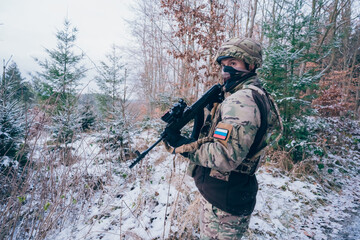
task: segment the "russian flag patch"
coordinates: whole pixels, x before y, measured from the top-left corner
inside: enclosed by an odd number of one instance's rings
[[[213,136],[213,137],[221,140],[225,140],[227,138],[229,131],[229,130],[221,128],[216,128],[214,133]]]

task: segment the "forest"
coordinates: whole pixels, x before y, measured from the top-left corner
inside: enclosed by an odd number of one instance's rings
[[[356,239],[359,235],[351,235],[352,230],[344,227],[355,219],[359,222],[360,196],[358,192],[360,157],[360,2],[353,0],[135,0],[132,9],[136,18],[127,21],[136,47],[124,48],[114,43],[100,62],[93,62],[91,67],[87,64],[87,54],[77,47],[77,36],[81,30],[67,17],[55,33],[56,45],[45,47],[46,58],[33,58],[41,70],[32,72],[29,78],[25,78],[22,71],[11,57],[2,61],[0,102],[0,239],[199,239],[198,215],[199,194],[190,177],[185,174],[188,161],[184,157],[171,154],[160,144],[132,170],[128,167],[136,156],[135,150],[143,151],[156,141],[166,125],[160,118],[182,97],[190,106],[213,85],[221,82],[221,69],[214,59],[218,49],[225,40],[235,37],[253,38],[263,45],[263,63],[257,74],[278,105],[284,127],[280,140],[268,148],[264,164],[257,170],[261,193],[246,239]],[[93,93],[84,93],[85,86],[80,83],[94,81],[99,90]],[[183,134],[190,134],[192,125],[183,128]],[[88,75],[90,68],[95,69],[95,75]]]

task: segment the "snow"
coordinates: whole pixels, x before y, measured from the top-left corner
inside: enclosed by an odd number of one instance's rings
[[[12,159],[7,156],[2,156],[0,159],[0,164],[4,166],[4,167],[8,167],[9,165],[13,163],[16,164],[19,162],[12,161]]]
[[[102,183],[88,199],[78,199],[76,217],[69,217],[61,227],[55,228],[48,232],[46,239],[64,240],[71,239],[168,239],[175,236],[179,239],[199,239],[198,222],[199,206],[197,201],[199,194],[191,177],[186,175],[187,159],[169,154],[161,144],[155,148],[133,170],[128,168],[130,162],[119,162],[111,159],[111,154],[105,152],[98,146],[96,134],[84,134],[79,141],[75,142],[72,146],[80,160],[69,167],[59,164],[57,171],[59,175],[63,172],[71,170],[76,174],[80,172],[93,177]],[[243,239],[359,239],[360,205],[359,180],[360,154],[359,150],[347,150],[347,155],[342,156],[330,153],[320,160],[326,167],[315,172],[318,174],[308,175],[288,174],[277,167],[275,163],[268,162],[257,171],[259,187],[257,203],[250,222],[249,230]],[[157,140],[157,132],[145,131],[136,136],[134,145],[144,148]],[[317,169],[316,159],[308,159],[309,163]],[[38,144],[43,144],[47,140],[39,140]],[[36,152],[37,157],[45,153]]]
[[[120,239],[120,226],[125,239],[155,239],[169,236],[170,230],[170,221],[165,220],[165,215],[169,216],[170,212],[176,210],[172,208],[176,196],[183,193],[176,189],[185,185],[190,194],[196,195],[196,189],[190,177],[185,177],[184,173],[187,165],[185,161],[175,162],[175,169],[173,169],[173,156],[169,154],[160,146],[150,154],[148,158],[144,160],[143,166],[134,169],[136,178],[128,178],[133,180],[131,188],[125,187],[130,182],[113,181],[110,186],[105,187],[110,190],[102,197],[104,205],[92,204],[88,213],[78,224],[77,229],[86,229],[86,231],[64,231],[57,233],[55,239],[69,239],[69,235],[76,239]],[[343,187],[340,192],[322,188],[314,178],[304,179],[298,179],[284,175],[276,168],[269,163],[261,168],[257,175],[260,189],[257,198],[257,204],[250,223],[250,227],[247,237],[249,239],[327,239],[335,236],[341,232],[342,226],[341,222],[349,217],[348,211],[354,211],[358,205],[359,195],[354,195],[355,190],[360,187],[355,178],[349,177],[341,180]],[[149,133],[138,136],[148,142]],[[121,199],[117,198],[115,192],[120,192],[124,194]],[[174,181],[175,177],[180,178],[184,175],[183,182]],[[190,202],[179,203],[189,206]],[[92,219],[92,225],[85,226]],[[94,221],[94,216],[103,216],[98,218]],[[97,200],[98,196],[94,196],[93,200]],[[197,234],[193,234],[195,239]],[[356,157],[358,153],[354,153]]]

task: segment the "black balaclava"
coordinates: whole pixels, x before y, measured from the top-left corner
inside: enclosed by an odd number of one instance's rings
[[[251,77],[257,74],[256,73],[248,71],[249,70],[238,70],[232,67],[228,66],[224,66],[223,69],[223,74],[225,90],[227,92],[231,90],[236,86],[244,81],[250,77]]]

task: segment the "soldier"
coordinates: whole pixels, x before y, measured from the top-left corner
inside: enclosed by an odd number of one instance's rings
[[[255,173],[261,162],[264,150],[268,143],[269,136],[278,120],[281,126],[281,120],[275,104],[272,99],[262,87],[260,82],[256,75],[255,70],[261,66],[262,60],[262,52],[260,43],[248,38],[234,38],[223,44],[219,50],[215,61],[221,66],[224,85],[224,98],[221,103],[213,105],[204,123],[198,140],[188,139],[178,134],[169,134],[165,142],[172,146],[172,153],[180,153],[190,160],[189,172],[194,179],[197,187],[202,195],[201,205],[202,209],[200,216],[200,231],[201,239],[240,239],[248,228],[251,214],[255,207],[258,185]]]

